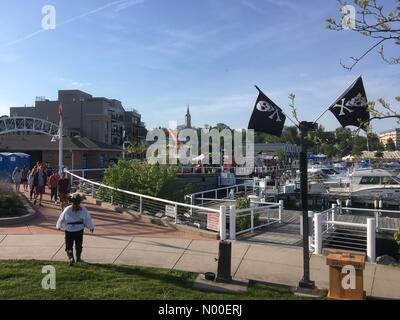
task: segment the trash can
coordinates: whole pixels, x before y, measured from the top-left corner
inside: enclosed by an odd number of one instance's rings
[[[346,253],[330,253],[327,258],[327,265],[329,265],[329,288],[328,299],[341,300],[364,300],[366,295],[365,294],[363,280],[363,272],[365,268],[365,255]]]

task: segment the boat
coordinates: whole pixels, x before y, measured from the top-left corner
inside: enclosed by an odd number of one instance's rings
[[[343,195],[347,195],[353,197],[361,197],[367,199],[386,199],[400,201],[400,179],[394,172],[383,169],[363,168],[365,169],[358,169],[349,174],[349,180],[343,182],[341,187],[331,186],[327,185],[330,194]]]

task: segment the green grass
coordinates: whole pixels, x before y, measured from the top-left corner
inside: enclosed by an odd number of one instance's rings
[[[284,300],[301,299],[292,294],[289,288],[267,286],[262,284],[251,284],[246,294],[223,294],[193,289],[193,281],[198,277],[196,273],[172,271],[150,268],[92,264],[80,264],[70,267],[65,263],[60,262],[30,261],[0,261],[0,300],[9,299],[23,300],[28,299],[40,300],[47,299],[75,300],[88,299],[150,300],[164,300],[168,299],[185,300],[229,300],[236,299],[273,300]],[[44,265],[53,265],[56,269],[56,290],[44,290],[40,285],[45,274],[40,273]]]

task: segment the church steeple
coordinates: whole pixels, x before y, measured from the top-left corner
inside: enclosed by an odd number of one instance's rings
[[[187,108],[187,112],[185,116],[185,128],[191,128],[191,118],[189,106],[188,104]]]

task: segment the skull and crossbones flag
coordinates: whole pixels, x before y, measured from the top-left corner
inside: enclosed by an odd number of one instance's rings
[[[362,127],[364,130],[369,123],[370,118],[370,114],[368,110],[368,102],[365,91],[361,75],[336,101],[329,109],[335,116],[343,127],[350,126]]]
[[[257,90],[259,91],[259,95],[254,108],[248,127],[248,129],[252,129],[257,132],[261,132],[280,137],[282,133],[286,118],[286,117],[280,108],[271,100],[256,86]]]

